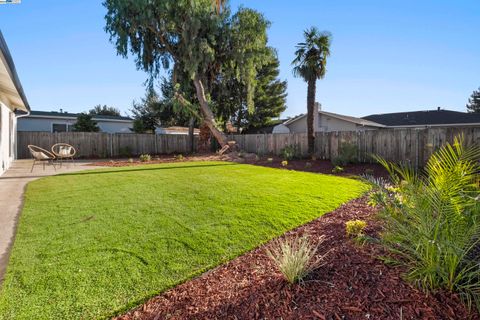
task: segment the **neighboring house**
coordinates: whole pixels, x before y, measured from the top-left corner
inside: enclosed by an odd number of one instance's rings
[[[389,128],[415,128],[438,127],[445,127],[452,126],[456,127],[475,126],[480,126],[480,113],[470,113],[446,110],[438,108],[434,110],[432,110],[405,112],[378,114],[370,115],[362,118],[363,119],[376,122],[384,125]]]
[[[73,131],[73,126],[77,120],[78,114],[74,113],[60,112],[31,111],[30,115],[19,119],[18,122],[18,131],[32,131],[55,132],[68,132]],[[93,115],[92,118],[97,124],[101,132],[112,133],[132,133],[131,128],[133,128],[133,119],[121,116]]]
[[[314,132],[350,131],[356,131],[373,130],[385,127],[384,125],[371,121],[359,118],[318,110],[314,115]],[[304,114],[288,120],[273,127],[272,133],[307,133],[307,115]]]
[[[5,40],[0,30],[0,166],[0,174],[2,174],[11,164],[15,157],[16,147],[16,135],[17,117],[17,113],[28,113],[30,109],[29,105],[24,93],[15,68],[13,61]]]

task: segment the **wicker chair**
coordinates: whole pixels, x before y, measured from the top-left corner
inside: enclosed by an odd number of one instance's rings
[[[61,166],[64,160],[71,160],[71,161],[75,166],[74,157],[76,153],[76,149],[72,146],[68,144],[64,143],[58,143],[53,145],[51,149],[56,158],[56,160],[60,162],[60,166]]]
[[[54,170],[56,170],[55,163],[54,164],[55,156],[55,155],[48,151],[44,149],[34,145],[29,145],[27,146],[34,160],[32,165],[31,172],[33,172],[34,167],[37,162],[43,164],[43,170],[45,170],[45,164],[49,164],[53,166]]]

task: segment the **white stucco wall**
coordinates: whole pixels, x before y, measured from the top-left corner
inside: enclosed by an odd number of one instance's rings
[[[14,158],[15,151],[16,129],[16,118],[13,112],[4,104],[0,102],[0,163],[0,174],[2,174],[11,164]]]
[[[59,119],[45,118],[26,117],[18,119],[18,131],[37,131],[52,132],[52,124],[64,124],[73,125],[76,121],[76,119],[67,119],[57,118]],[[99,127],[102,132],[111,133],[129,133],[131,132],[130,128],[133,128],[133,121],[117,121],[99,120],[95,120]]]

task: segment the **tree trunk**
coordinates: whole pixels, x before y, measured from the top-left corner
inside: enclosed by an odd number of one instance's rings
[[[308,153],[311,157],[314,153],[315,143],[314,120],[317,117],[314,117],[314,109],[316,89],[316,78],[308,80],[307,104],[307,133],[308,149]]]
[[[227,144],[227,138],[224,133],[217,129],[216,124],[213,113],[210,108],[206,99],[203,84],[197,74],[195,76],[193,81],[196,89],[196,95],[199,102],[201,111],[204,118],[204,122],[209,128],[213,135],[222,148]]]
[[[188,130],[189,137],[188,142],[189,140],[189,153],[194,153],[194,129],[195,119],[194,117],[190,117],[189,122],[189,132]]]

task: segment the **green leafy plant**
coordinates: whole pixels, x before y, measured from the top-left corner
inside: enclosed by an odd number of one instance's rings
[[[387,197],[382,215],[386,222],[385,226],[386,230],[382,236],[383,243],[393,253],[393,260],[407,268],[406,277],[425,291],[434,291],[440,289],[456,292],[470,305],[473,303],[480,307],[480,228],[480,189],[476,183],[480,169],[480,145],[465,146],[462,138],[455,138],[454,143],[445,145],[434,153],[428,161],[423,171],[418,171],[408,166],[389,162],[379,157],[375,157],[389,172],[393,185],[377,186]]]
[[[344,142],[340,145],[338,152],[338,155],[334,158],[332,160],[332,164],[335,166],[344,166],[350,164],[357,163],[358,161],[358,148],[357,146],[350,143]]]
[[[119,155],[122,157],[130,157],[132,155],[132,151],[130,147],[128,146],[124,147],[120,147],[119,150]]]
[[[273,162],[273,158],[267,158],[267,162],[272,163]]]
[[[336,165],[332,170],[332,173],[342,173],[344,170],[344,168],[340,166]]]
[[[287,161],[295,159],[298,153],[298,149],[296,145],[287,145],[289,146],[285,146],[280,152],[282,158]]]
[[[175,160],[180,161],[184,160],[184,156],[181,154],[176,155],[174,156]]]
[[[283,160],[281,163],[282,166],[284,167],[288,166],[288,161],[287,160]]]
[[[303,236],[301,237],[296,237],[275,241],[267,251],[267,254],[273,261],[286,280],[291,284],[296,283],[302,280],[312,271],[321,266],[321,263],[327,254],[322,255],[318,254],[318,247],[324,240],[323,236],[320,238],[318,244],[316,245],[311,242],[308,236]]]
[[[312,163],[310,162],[306,162],[305,164],[305,168],[308,169],[312,167]]]
[[[134,163],[134,162],[133,158],[129,158],[128,161],[130,163]]]
[[[367,224],[365,221],[361,220],[350,220],[345,223],[347,236],[352,237],[357,237],[362,236],[365,228],[366,228]]]
[[[365,169],[365,175],[368,175],[373,176],[374,174],[374,170],[369,168]]]
[[[140,161],[143,162],[147,162],[151,161],[151,156],[148,154],[143,154],[139,156]]]

